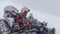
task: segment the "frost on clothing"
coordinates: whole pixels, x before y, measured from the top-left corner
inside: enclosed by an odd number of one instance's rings
[[[0,32],[1,30],[2,34],[6,34],[10,33],[10,29],[8,25],[7,25],[5,20],[1,19],[0,22]]]

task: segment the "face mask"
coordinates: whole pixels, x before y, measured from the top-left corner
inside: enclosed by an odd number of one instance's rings
[[[14,20],[13,18],[8,18],[9,25],[12,27]]]

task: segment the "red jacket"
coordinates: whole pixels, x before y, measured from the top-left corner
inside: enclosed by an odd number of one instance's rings
[[[22,23],[22,19],[19,13],[17,13],[14,19],[16,23],[22,24],[20,23]]]
[[[22,22],[22,18],[20,14],[18,13],[17,13],[15,18],[15,22],[21,24],[23,24],[25,28],[26,27],[30,26],[29,21],[30,20],[26,18],[27,20],[28,21],[24,24]]]

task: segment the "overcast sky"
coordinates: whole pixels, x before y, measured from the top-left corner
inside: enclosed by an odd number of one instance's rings
[[[26,6],[33,9],[34,10],[35,10],[49,14],[60,17],[60,0],[12,0],[13,2],[18,4]]]

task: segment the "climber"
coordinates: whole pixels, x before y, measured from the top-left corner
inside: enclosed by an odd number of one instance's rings
[[[18,11],[18,9],[17,9],[13,6],[9,6],[11,5],[7,6],[4,8],[4,18],[7,22],[8,25],[11,30],[11,32],[14,30],[13,26],[15,22],[14,19],[15,16]],[[18,28],[15,28],[15,30],[17,30],[21,27],[18,27],[20,25],[18,24],[15,25],[19,25],[17,26]]]
[[[15,21],[20,24],[25,23],[26,20],[27,22],[27,17],[26,19],[27,14],[30,10],[26,7],[24,7],[22,8],[20,13],[16,13],[16,16]],[[25,24],[25,26],[29,25],[27,24],[29,23]]]

